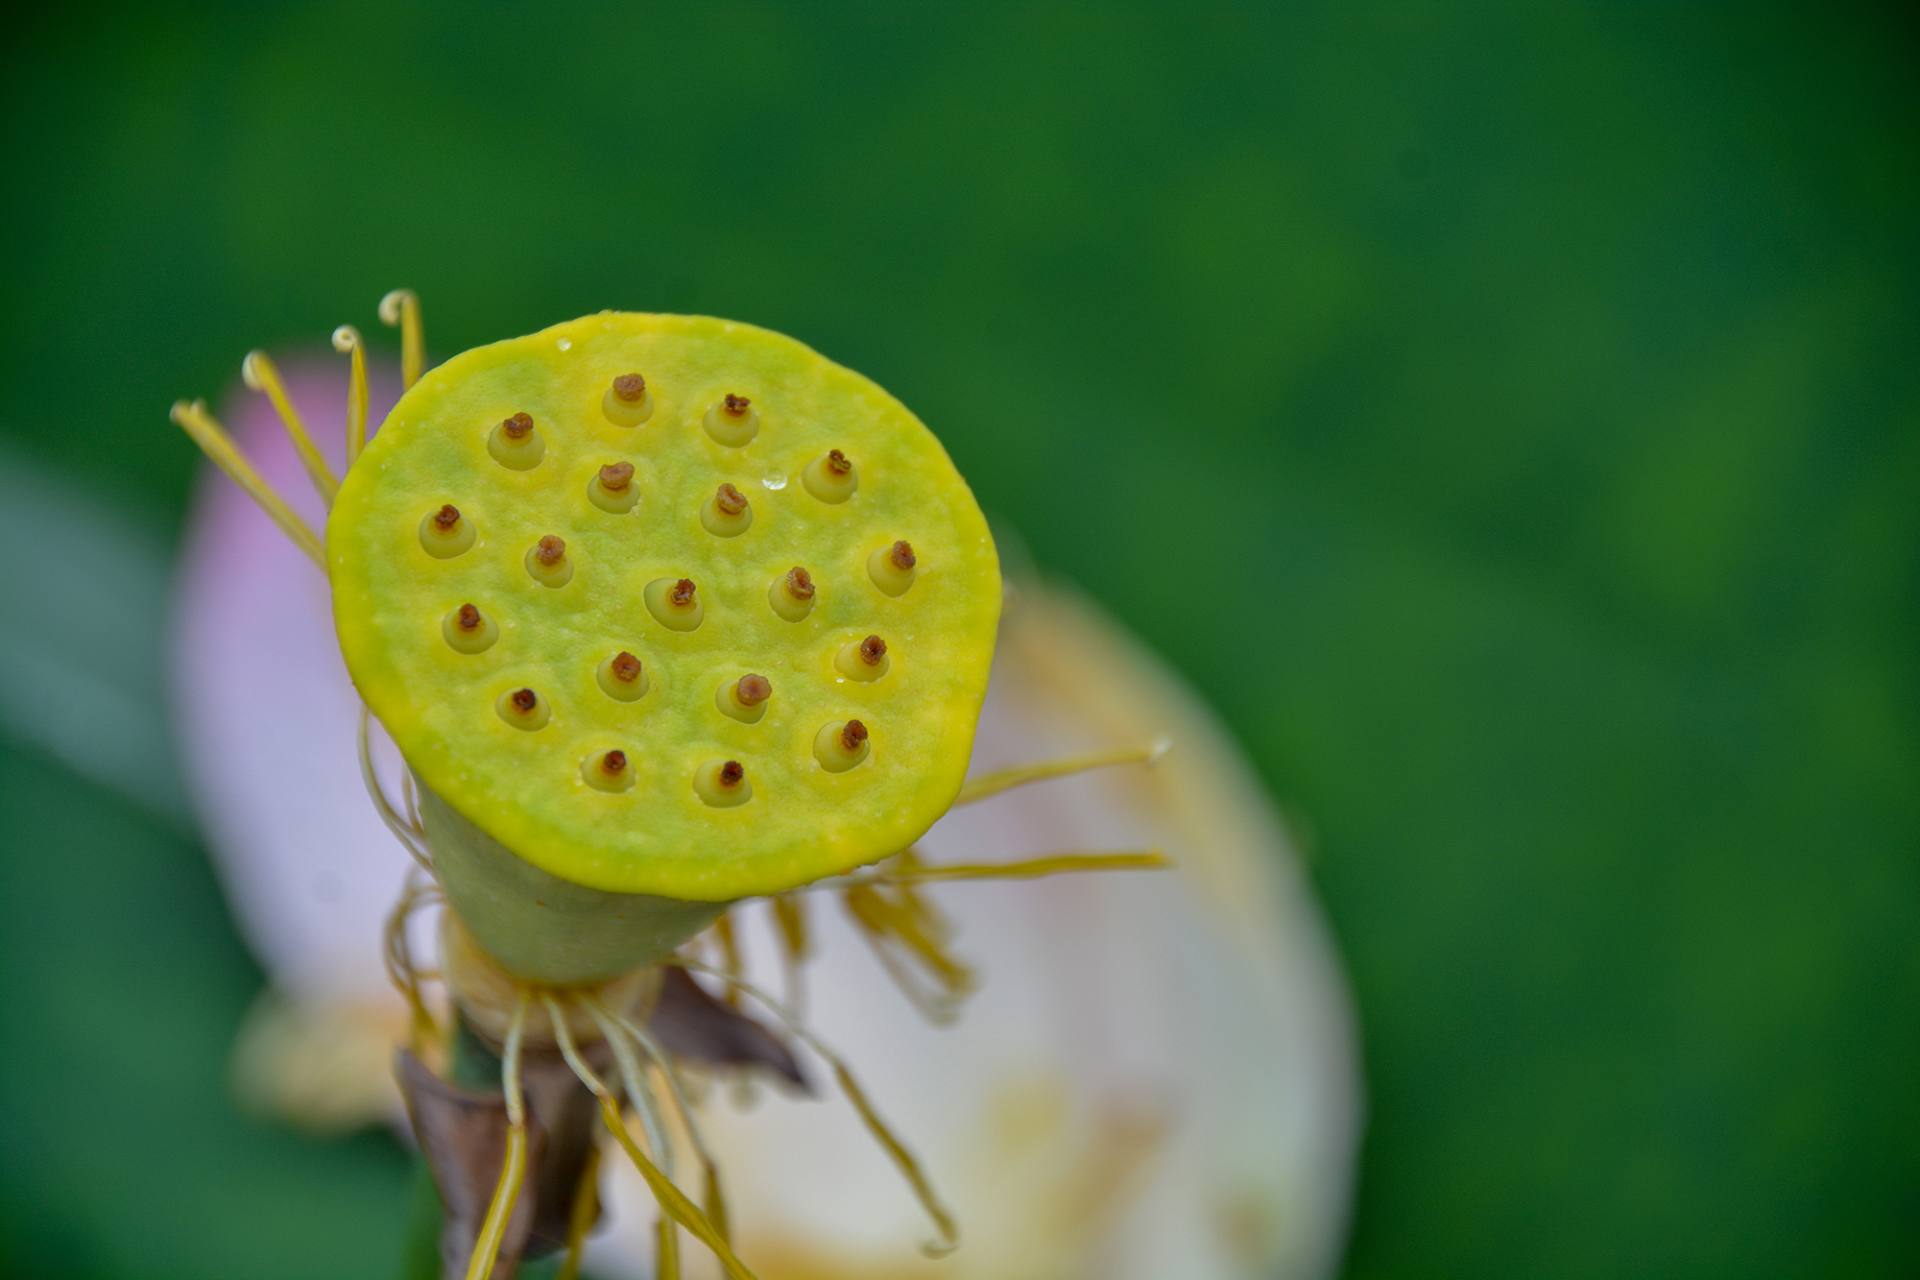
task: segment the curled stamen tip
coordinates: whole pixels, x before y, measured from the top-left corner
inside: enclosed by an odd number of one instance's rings
[[[1168,737],[1162,737],[1151,744],[1146,760],[1149,765],[1156,765],[1174,748],[1174,741]]]
[[[637,372],[620,375],[613,380],[611,389],[615,397],[624,402],[636,403],[644,397],[647,389],[645,378]]]
[[[176,400],[171,405],[169,411],[169,419],[177,425],[184,425],[184,420],[198,409],[199,402],[190,402],[186,400]]]
[[[380,320],[387,325],[396,325],[400,323],[405,305],[416,300],[416,296],[412,290],[404,288],[391,290],[381,298],[377,310]]]
[[[270,370],[270,363],[264,352],[255,350],[247,353],[242,362],[241,370],[243,382],[249,389],[258,391],[264,389],[267,372],[262,366],[266,365]]]
[[[336,351],[345,354],[362,345],[362,336],[353,325],[341,325],[334,330],[330,341]]]

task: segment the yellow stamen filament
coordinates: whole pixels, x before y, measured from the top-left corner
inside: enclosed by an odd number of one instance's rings
[[[424,842],[424,832],[409,824],[394,807],[381,786],[372,761],[370,739],[370,711],[363,705],[360,712],[357,737],[359,758],[363,783],[381,819],[417,863],[431,875],[433,870],[430,854]]]
[[[619,1103],[605,1083],[579,1055],[563,1013],[552,996],[545,996],[561,1055],[580,1082],[599,1100],[602,1121],[646,1182],[662,1212],[712,1250],[732,1280],[758,1280],[739,1259],[705,1214],[643,1153],[622,1120]]]
[[[349,324],[337,328],[332,336],[332,344],[336,351],[350,356],[350,377],[346,427],[346,467],[350,471],[365,445],[369,398],[363,339],[358,330]]]
[[[251,389],[266,394],[290,438],[316,490],[330,507],[338,488],[338,482],[285,391],[284,385],[274,364],[264,352],[252,351],[244,359],[242,365],[243,382]]]
[[[420,880],[418,872],[411,869],[401,893],[386,920],[383,933],[384,963],[389,978],[409,1007],[409,1047],[417,1056],[424,1053],[428,1044],[440,1039],[438,1023],[426,1005],[420,983],[421,974],[413,962],[406,931],[408,922],[415,909],[443,900],[438,890]]]
[[[847,888],[843,901],[859,926],[882,945],[889,938],[896,939],[940,982],[949,998],[964,997],[976,987],[976,978],[972,969],[951,957],[940,942],[925,927],[913,903],[887,898],[874,886],[861,885]]]
[[[656,1222],[655,1228],[656,1246],[656,1262],[655,1275],[658,1280],[681,1280],[676,1229],[670,1219],[663,1214]]]
[[[1004,863],[972,863],[924,864],[908,869],[878,872],[838,883],[838,887],[865,884],[907,884],[986,879],[1034,879],[1060,874],[1100,871],[1169,869],[1173,864],[1162,851],[1155,850],[1105,853],[1063,853]]]
[[[783,894],[770,899],[786,982],[788,1002],[797,1009],[801,1008],[804,997],[803,976],[805,964],[812,952],[804,898],[795,894]]]
[[[402,390],[411,388],[419,379],[423,371],[424,359],[423,327],[419,299],[410,289],[396,289],[385,295],[378,304],[379,319],[388,326],[400,326],[402,342]]]
[[[1145,747],[1129,747],[1065,758],[1053,761],[1014,767],[982,775],[964,783],[954,803],[956,807],[977,802],[1017,787],[1119,765],[1156,763],[1165,753],[1169,744],[1162,743]]]
[[[319,537],[239,452],[223,426],[211,416],[203,401],[181,402],[172,405],[169,417],[188,434],[205,455],[246,492],[295,544],[317,564],[325,568],[325,557]]]
[[[732,979],[738,979],[744,975],[744,962],[732,916],[730,912],[718,916],[713,926],[714,934],[720,950],[723,971]],[[737,1008],[739,1004],[739,993],[730,986],[722,992],[723,1001],[731,1007]]]
[[[594,1223],[599,1205],[597,1187],[601,1148],[590,1144],[575,1192],[570,1212],[563,1260],[554,1280],[578,1280],[585,1238]]]
[[[673,956],[662,962],[719,979],[758,1002],[831,1067],[837,1083],[865,1125],[907,1181],[938,1230],[940,1239],[922,1247],[929,1256],[941,1256],[957,1247],[960,1238],[956,1222],[935,1191],[913,1154],[894,1134],[872,1104],[844,1060],[807,1027],[793,1011],[756,985],[684,956]]]
[[[470,1259],[465,1280],[487,1280],[491,1277],[526,1170],[526,1119],[520,1081],[520,1061],[528,999],[523,991],[517,1000],[504,1044],[501,1073],[508,1118],[506,1150],[500,1177]]]

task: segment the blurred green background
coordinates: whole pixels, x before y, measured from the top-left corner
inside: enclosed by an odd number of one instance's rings
[[[341,320],[380,334],[371,306],[393,284],[418,288],[438,355],[605,306],[720,313],[786,330],[885,383],[938,429],[989,509],[1022,530],[1039,565],[1086,586],[1180,665],[1222,710],[1301,824],[1361,1002],[1372,1109],[1349,1268],[1352,1275],[1895,1275],[1920,1268],[1920,868],[1920,189],[1913,25],[1897,7],[1586,5],[721,5],[408,8],[386,3],[331,9],[243,4],[111,12],[44,7],[10,19],[1,89],[11,242],[0,319],[0,469],[58,471],[120,507],[163,574],[197,458],[164,416],[175,396],[220,393],[247,347],[313,347]],[[386,1275],[403,1226],[407,1162],[385,1138],[313,1144],[235,1116],[222,1081],[230,1032],[261,979],[234,935],[163,761],[122,789],[81,780],[19,703],[1,725],[0,1270],[37,1277]],[[155,679],[159,621],[106,604],[123,680]],[[11,598],[8,661],[28,664],[45,600]],[[58,577],[59,546],[11,544],[77,599],[100,585]]]

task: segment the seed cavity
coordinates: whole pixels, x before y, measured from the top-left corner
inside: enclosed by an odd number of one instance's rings
[[[835,658],[836,669],[849,679],[865,682],[878,680],[887,673],[890,667],[890,659],[885,641],[877,635],[869,635],[858,641],[850,641],[841,648]]]
[[[729,393],[707,410],[703,424],[710,437],[720,444],[731,447],[744,446],[756,437],[759,427],[758,415],[747,396]]]
[[[448,503],[422,517],[419,527],[420,544],[428,554],[440,559],[448,559],[462,554],[473,546],[476,536],[476,531],[471,521],[464,518],[458,508]]]
[[[831,722],[821,727],[814,740],[814,755],[819,764],[827,771],[837,773],[846,771],[865,761],[870,753],[869,731],[863,722],[856,718],[841,722]]]
[[[662,578],[648,583],[643,591],[643,598],[649,612],[657,622],[671,630],[688,633],[700,626],[704,615],[703,604],[691,579],[683,578],[676,579]]]
[[[501,719],[510,725],[525,730],[537,730],[545,726],[551,718],[551,711],[546,701],[538,697],[532,689],[525,687],[501,693],[496,702],[496,709]]]
[[[646,421],[653,413],[653,399],[645,378],[637,372],[631,372],[614,378],[603,397],[602,412],[609,422],[622,427],[635,427]]]
[[[633,483],[634,465],[625,461],[603,465],[588,483],[588,498],[597,507],[612,514],[623,514],[631,510],[638,501],[638,488]]]
[[[724,683],[716,690],[716,704],[723,713],[743,723],[757,723],[764,717],[772,691],[771,681],[757,674],[748,674],[731,683]]]
[[[839,449],[834,449],[809,463],[804,469],[802,475],[803,484],[811,495],[820,501],[831,504],[843,503],[858,490],[858,475],[851,460]]]
[[[706,529],[717,536],[732,537],[744,532],[752,523],[753,513],[747,498],[732,483],[722,483],[701,509],[701,520]]]
[[[873,551],[868,560],[869,574],[875,585],[886,595],[897,597],[904,594],[913,584],[916,572],[917,558],[910,544],[903,539]]]
[[[562,587],[570,581],[573,575],[573,563],[568,555],[565,541],[556,534],[543,535],[527,552],[524,561],[528,573],[537,581],[550,588]]]
[[[640,660],[630,651],[622,650],[600,662],[596,672],[596,681],[603,692],[617,701],[633,702],[645,695],[649,686],[647,674]]]
[[[705,803],[716,808],[736,807],[751,799],[752,787],[743,767],[738,761],[708,761],[696,769],[693,781],[694,790]]]
[[[770,584],[768,593],[769,605],[777,615],[790,622],[798,622],[807,617],[814,607],[816,591],[814,580],[805,567],[795,566]]]
[[[499,634],[498,626],[471,603],[464,603],[443,617],[442,632],[447,644],[457,652],[468,655],[474,655],[485,651],[497,641]]]
[[[626,753],[618,748],[595,754],[589,754],[582,762],[581,769],[583,780],[596,789],[610,793],[624,792],[634,787],[635,771]]]
[[[489,436],[488,447],[491,456],[502,465],[515,470],[528,470],[538,465],[544,455],[544,440],[530,415],[523,411],[514,414],[495,425]]]

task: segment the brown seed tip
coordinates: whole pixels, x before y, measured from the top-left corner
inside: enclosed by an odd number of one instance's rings
[[[599,472],[600,483],[605,490],[612,492],[624,492],[628,487],[634,472],[633,465],[625,462],[603,465]]]
[[[858,652],[861,660],[870,666],[876,666],[887,653],[887,646],[884,640],[876,635],[870,635],[860,642]]]
[[[445,533],[451,532],[459,523],[461,515],[457,507],[451,504],[445,504],[433,515],[433,523],[440,532]]]
[[[729,516],[739,515],[748,506],[748,500],[736,487],[729,483],[723,483],[717,488],[715,501],[719,510]]]
[[[638,372],[618,376],[613,380],[612,387],[613,393],[619,400],[631,403],[640,401],[646,393],[646,381]]]
[[[736,683],[735,690],[736,699],[742,706],[751,707],[764,702],[770,697],[772,690],[771,682],[759,674],[749,674],[744,676]]]
[[[795,566],[786,574],[786,589],[791,596],[798,600],[812,599],[815,593],[814,582],[805,567]]]
[[[538,562],[545,566],[551,567],[560,563],[565,557],[566,544],[562,538],[549,534],[541,537],[536,547],[535,555]]]
[[[624,683],[633,683],[638,679],[642,671],[642,665],[639,659],[630,652],[622,650],[612,659],[609,669],[611,675]]]
[[[520,712],[524,714],[532,712],[538,703],[537,695],[529,688],[522,688],[513,692],[510,699],[513,706]]]
[[[840,736],[842,746],[849,751],[857,751],[869,736],[866,726],[859,719],[852,719],[845,723]]]
[[[675,583],[669,595],[670,603],[677,607],[690,607],[694,602],[696,590],[694,582],[690,579],[682,578]]]
[[[600,768],[602,772],[610,776],[616,776],[623,772],[627,766],[627,755],[618,748],[605,752],[600,761]]]
[[[911,546],[907,541],[901,540],[895,542],[890,550],[890,559],[894,566],[903,571],[913,569],[917,562],[915,554]]]
[[[456,625],[463,631],[471,632],[480,629],[483,620],[480,611],[472,603],[465,603],[459,607],[456,618]]]
[[[840,449],[831,449],[828,454],[826,460],[827,469],[837,475],[847,475],[852,469],[852,463]]]
[[[742,765],[736,761],[729,760],[722,765],[718,777],[719,784],[723,787],[730,788],[738,786],[744,780],[744,770]]]
[[[500,426],[507,437],[514,440],[524,439],[533,431],[534,422],[530,415],[524,411],[516,413],[503,421]]]
[[[723,405],[725,412],[736,417],[745,415],[750,407],[750,398],[730,393],[724,396]]]

